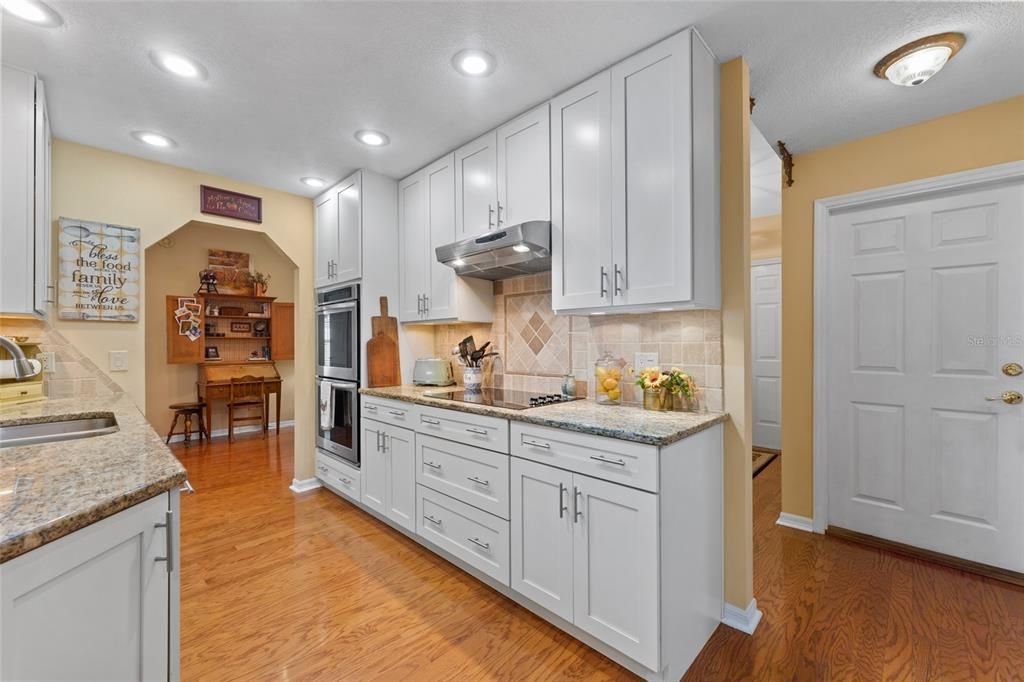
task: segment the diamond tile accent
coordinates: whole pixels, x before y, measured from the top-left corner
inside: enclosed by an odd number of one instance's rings
[[[546,291],[518,294],[508,294],[504,295],[508,347],[506,351],[507,356],[506,373],[536,376],[559,377],[571,369],[570,317],[554,315],[550,307],[550,293]]]
[[[544,324],[544,319],[535,311],[529,320],[529,326],[534,330],[539,331]]]

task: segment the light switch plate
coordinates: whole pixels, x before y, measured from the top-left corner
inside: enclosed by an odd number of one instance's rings
[[[659,364],[659,357],[658,353],[641,353],[639,352],[635,354],[634,367],[638,372],[643,369],[658,366]]]
[[[124,372],[128,371],[128,351],[124,350],[120,350],[116,351],[109,351],[108,355],[109,361],[109,371],[114,372]]]

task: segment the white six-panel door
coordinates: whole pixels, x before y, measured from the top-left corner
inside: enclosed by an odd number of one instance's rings
[[[998,400],[1005,391],[1024,391],[1024,377],[1005,374],[1001,366],[1009,362],[1024,363],[1024,187],[1017,184],[855,210],[830,216],[827,279],[827,392],[828,522],[833,525],[1011,570],[1024,571],[1024,450],[1023,407]]]
[[[751,274],[752,302],[751,333],[752,340],[753,438],[754,446],[776,450],[781,449],[781,264],[776,262],[753,265]]]

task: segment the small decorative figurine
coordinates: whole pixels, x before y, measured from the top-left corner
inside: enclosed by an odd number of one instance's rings
[[[211,270],[204,270],[199,273],[200,285],[196,292],[197,294],[202,293],[207,293],[214,294],[218,293],[217,286],[217,278],[216,273]]]

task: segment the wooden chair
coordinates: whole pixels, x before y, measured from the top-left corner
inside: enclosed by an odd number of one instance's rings
[[[201,399],[194,402],[175,403],[168,406],[174,413],[174,417],[166,439],[167,444],[173,435],[184,435],[184,442],[186,446],[190,445],[191,439],[193,416],[197,417],[199,429],[199,441],[202,442],[204,435],[208,440],[210,436],[204,420],[204,411],[207,404]],[[184,417],[184,431],[179,433],[175,432],[179,417]]]
[[[229,395],[227,403],[229,443],[234,441],[234,427],[236,423],[250,423],[259,420],[263,439],[266,439],[267,424],[265,382],[264,378],[248,375],[241,377],[234,377],[230,378]],[[235,416],[235,410],[242,410],[247,416]],[[259,411],[259,416],[253,416],[250,411],[256,407]]]

